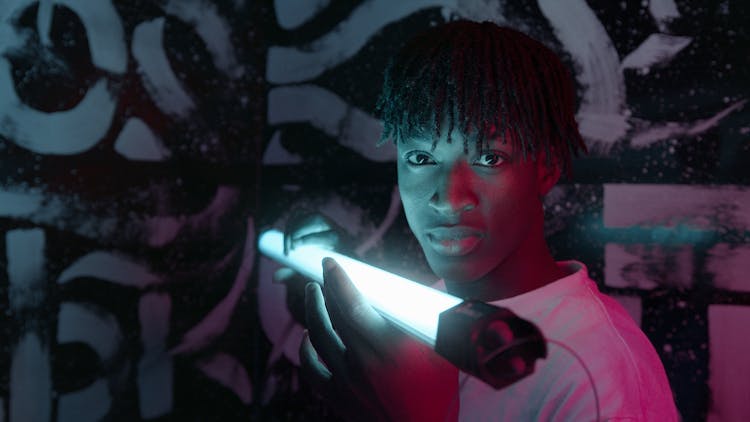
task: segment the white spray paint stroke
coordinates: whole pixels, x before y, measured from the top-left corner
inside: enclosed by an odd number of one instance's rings
[[[231,42],[230,25],[219,15],[215,5],[208,1],[200,0],[170,0],[165,7],[167,13],[175,15],[185,22],[190,24],[195,28],[196,32],[205,43],[207,48],[210,53],[217,68],[231,78],[240,78],[244,73],[244,68],[238,62]]]
[[[45,286],[45,235],[43,229],[16,229],[6,232],[5,236],[6,246],[7,272],[9,284],[9,304],[11,310],[20,311],[38,306],[42,303]]]
[[[692,42],[692,37],[677,36],[662,34],[651,34],[651,35],[633,51],[628,54],[622,61],[621,66],[622,69],[630,68],[644,70],[658,64],[663,64],[669,61]]]
[[[36,22],[37,30],[41,43],[44,47],[52,47],[52,41],[50,37],[50,32],[53,16],[54,0],[40,0],[38,4],[37,17]]]
[[[289,30],[295,29],[311,19],[330,5],[330,0],[274,0],[274,9],[277,21],[282,29]]]
[[[272,136],[264,152],[262,163],[264,165],[289,165],[302,163],[302,159],[299,155],[291,153],[282,146],[281,141],[281,131],[277,130]]]
[[[144,81],[144,86],[160,109],[169,114],[178,117],[186,117],[195,107],[193,100],[185,91],[173,71],[163,48],[163,28],[165,19],[161,17],[140,24],[135,28],[131,45],[132,53],[138,65],[138,71]]]
[[[268,97],[268,123],[272,125],[295,122],[307,122],[331,136],[336,137],[340,144],[351,149],[373,161],[380,162],[389,162],[395,160],[395,149],[386,147],[380,148],[376,146],[382,131],[382,122],[359,109],[348,104],[337,95],[323,88],[313,85],[292,86],[278,87],[271,90]]]
[[[111,0],[100,0],[96,1],[84,0],[54,0],[55,3],[67,6],[79,16],[85,28],[93,62],[98,68],[120,74],[125,73],[127,66],[127,48],[125,44],[124,32],[121,20]]]
[[[584,0],[561,1],[557,0],[539,0],[538,5],[552,27],[557,37],[579,67],[579,71],[574,74],[583,90],[581,103],[577,115],[580,134],[588,140],[599,141],[610,145],[624,136],[628,129],[624,79],[619,67],[619,58],[607,31]]]
[[[51,416],[52,388],[51,369],[49,352],[36,333],[25,333],[21,337],[14,350],[11,362],[9,392],[10,422],[49,422]]]
[[[119,154],[131,160],[142,161],[164,161],[171,155],[157,135],[140,119],[136,118],[129,118],[115,141],[114,148]]]
[[[603,219],[605,227],[619,227],[687,224],[697,229],[716,229],[718,222],[730,229],[742,231],[750,230],[750,188],[743,186],[664,185],[656,184],[603,184]]]
[[[138,364],[138,389],[140,409],[140,414],[143,419],[149,419],[161,416],[172,410],[173,406],[173,364],[171,356],[166,352],[166,340],[169,333],[169,325],[171,309],[171,299],[167,294],[159,293],[147,293],[140,299],[138,308],[143,348],[143,353]]]
[[[671,21],[680,17],[680,14],[674,1],[675,0],[649,0],[649,12],[654,19],[660,31],[665,32],[667,31],[667,24]]]
[[[94,311],[77,303],[61,303],[58,321],[57,340],[59,344],[78,342],[84,343],[95,350],[101,361],[105,364],[113,359],[118,350],[122,345],[122,333],[116,320],[112,315]],[[99,420],[109,411],[112,399],[106,379],[98,379],[93,383],[81,390],[65,394],[60,396],[58,408],[58,421],[66,421]]]
[[[23,217],[38,210],[44,200],[44,196],[39,193],[35,194],[4,191],[0,191],[0,217]]]
[[[733,291],[750,292],[750,278],[747,277],[750,272],[750,245],[744,244],[737,244],[733,245],[725,243],[718,243],[709,250],[705,266],[707,272],[711,273],[714,287]]]
[[[327,34],[305,46],[299,47],[289,47],[273,46],[269,48],[267,58],[266,78],[270,83],[281,84],[305,81],[320,75],[326,70],[334,67],[355,55],[365,44],[370,37],[385,26],[422,9],[433,7],[456,7],[456,0],[416,0],[408,1],[370,0],[364,2],[353,11],[349,17],[343,21]]]
[[[660,245],[646,244],[632,244],[622,245],[608,242],[605,246],[605,260],[604,283],[608,286],[618,288],[636,288],[644,290],[650,290],[658,287],[679,288],[690,288],[693,284],[693,251],[691,246],[684,246],[676,248],[668,248]]]
[[[58,404],[58,422],[100,421],[109,412],[112,400],[106,380],[99,379],[84,389],[83,390],[61,395]]]
[[[107,132],[114,114],[116,99],[107,89],[107,82],[101,79],[90,89],[80,103],[70,110],[48,113],[38,111],[23,104],[18,97],[12,80],[10,63],[0,56],[0,119],[0,133],[21,147],[42,154],[71,155],[86,151],[98,143]],[[61,133],[66,133],[64,142],[57,135]]]
[[[218,353],[208,358],[199,361],[196,365],[206,376],[215,380],[235,393],[240,400],[245,404],[250,404],[252,397],[252,387],[246,370],[236,358],[230,355],[223,353]]]
[[[750,377],[739,374],[750,374],[750,359],[747,359],[747,352],[750,348],[750,336],[742,334],[747,332],[747,328],[750,324],[750,307],[735,305],[709,305],[708,311],[709,357],[709,378],[708,382],[711,392],[712,402],[706,421],[711,422],[744,421],[750,413],[750,401],[747,394],[750,389]]]
[[[237,187],[219,185],[210,203],[202,210],[196,214],[185,216],[153,216],[145,219],[145,232],[149,234],[147,242],[150,246],[161,247],[171,242],[180,234],[182,230],[200,228],[204,231],[207,227],[212,233],[216,233],[220,230],[221,218],[230,210],[232,205],[238,200],[240,193]]]
[[[192,352],[205,347],[220,335],[225,332],[232,315],[247,284],[252,269],[255,256],[255,235],[253,218],[249,218],[247,222],[247,231],[242,260],[231,289],[227,295],[200,322],[183,335],[180,343],[169,352],[173,355]]]
[[[60,274],[58,284],[64,284],[80,277],[91,277],[121,285],[142,288],[164,282],[162,278],[151,273],[149,268],[133,261],[126,257],[115,253],[102,251],[96,251],[87,254],[77,260]]]
[[[643,124],[644,128],[634,131],[631,138],[631,148],[646,147],[659,141],[681,136],[695,136],[705,132],[718,125],[723,118],[740,109],[746,104],[747,100],[741,100],[732,104],[709,118],[703,119],[688,123],[669,122],[660,124]]]
[[[100,312],[94,312],[90,309],[77,303],[71,302],[65,302],[60,305],[58,320],[57,340],[60,344],[67,343],[80,342],[89,345],[105,363],[113,358],[121,345],[123,337],[117,320],[110,314],[104,314]]]

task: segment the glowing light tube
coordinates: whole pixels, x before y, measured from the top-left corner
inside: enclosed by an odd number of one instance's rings
[[[298,246],[285,255],[283,251],[283,233],[276,230],[268,230],[259,237],[259,248],[261,253],[309,278],[323,283],[322,259],[328,256],[336,260],[362,294],[381,315],[404,331],[434,348],[436,341],[440,314],[462,303],[462,299],[434,289],[319,246],[311,245]]]

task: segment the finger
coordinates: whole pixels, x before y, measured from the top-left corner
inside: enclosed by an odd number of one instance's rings
[[[318,391],[324,394],[330,387],[330,382],[332,378],[332,374],[321,361],[317,352],[311,342],[308,332],[306,331],[300,345],[299,353],[301,368],[304,377],[313,388],[314,391]]]
[[[369,303],[366,299],[353,284],[341,267],[333,259],[327,258],[323,261],[324,269],[324,281],[323,292],[328,307],[330,318],[338,333],[349,349],[356,348],[351,352],[360,353],[365,352],[364,347],[370,351],[383,351],[382,347],[387,347],[388,341],[395,334],[387,322]]]
[[[307,283],[305,291],[305,302],[306,318],[309,336],[312,344],[320,357],[332,373],[346,375],[346,370],[345,359],[344,355],[346,348],[344,344],[334,330],[328,314],[320,287],[317,283]]]

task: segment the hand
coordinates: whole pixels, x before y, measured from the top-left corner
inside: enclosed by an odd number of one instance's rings
[[[433,421],[456,420],[458,413],[458,370],[425,345],[400,332],[383,318],[368,304],[334,260],[327,258],[324,262],[324,286],[322,290],[317,283],[309,283],[306,288],[306,314],[309,335],[304,338],[300,350],[300,359],[303,372],[315,388],[349,419],[362,419],[412,421]]]
[[[349,247],[353,242],[345,230],[322,214],[303,210],[293,212],[291,217],[287,221],[285,226],[283,246],[285,256],[291,250],[299,246],[307,244],[313,244],[344,253],[348,252]],[[304,301],[305,294],[303,289],[309,280],[290,268],[282,267],[273,274],[273,282],[285,285],[286,292],[286,305],[295,321],[304,325],[305,320]]]

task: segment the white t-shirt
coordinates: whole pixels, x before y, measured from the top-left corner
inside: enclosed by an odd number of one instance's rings
[[[610,421],[651,421],[666,422],[679,420],[668,381],[662,364],[651,343],[623,308],[613,299],[599,292],[597,286],[589,277],[585,265],[574,261],[558,263],[569,275],[543,287],[511,298],[492,302],[498,306],[508,308],[519,316],[536,324],[546,338],[565,344],[574,351],[587,366],[592,376],[599,403],[599,419]],[[583,366],[570,352],[557,344],[547,342],[547,358],[537,361],[534,372],[529,376],[501,390],[495,390],[480,380],[460,373],[460,421],[594,421],[597,414],[594,390]]]

